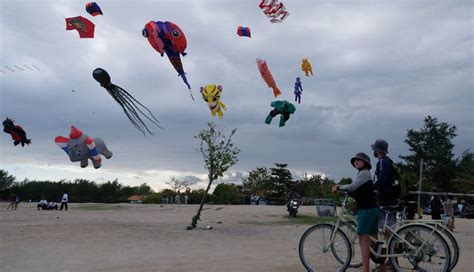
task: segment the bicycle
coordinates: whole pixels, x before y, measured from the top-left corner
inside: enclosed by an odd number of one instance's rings
[[[398,227],[392,228],[385,223],[381,233],[383,237],[383,233],[387,232],[391,234],[387,242],[384,238],[370,238],[376,246],[369,249],[374,260],[384,260],[388,258],[393,266],[398,271],[402,271],[406,266],[410,266],[414,269],[424,271],[448,271],[449,267],[450,252],[449,247],[441,235],[435,228],[419,223],[410,223]],[[317,224],[307,229],[300,239],[299,246],[299,255],[303,264],[308,271],[344,271],[350,266],[354,248],[354,244],[340,228],[343,223],[352,224],[351,222],[355,223],[352,217],[347,214],[346,209],[348,194],[346,191],[342,207],[334,223],[327,223]],[[388,253],[382,251],[385,248]]]

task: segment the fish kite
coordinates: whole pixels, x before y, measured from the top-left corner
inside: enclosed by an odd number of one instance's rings
[[[221,94],[224,88],[220,85],[211,84],[200,88],[200,91],[204,100],[208,105],[211,111],[211,113],[213,117],[217,114],[219,118],[222,118],[223,114],[222,110],[226,111],[226,107],[220,100]]]
[[[276,97],[281,94],[281,93],[278,87],[277,87],[272,75],[268,68],[266,61],[263,60],[259,58],[257,58],[256,63],[257,61],[258,68],[262,77],[269,87],[273,89],[274,96]]]
[[[283,22],[284,19],[289,16],[289,12],[287,12],[285,7],[283,3],[279,3],[278,0],[261,0],[259,7],[268,18],[270,18],[270,22],[273,23],[279,23]]]
[[[147,131],[150,135],[155,135],[148,128],[144,122],[139,115],[139,113],[159,128],[164,129],[158,124],[159,122],[150,110],[137,100],[124,89],[112,83],[110,76],[104,69],[100,68],[96,68],[93,72],[93,77],[101,86],[107,90],[107,91],[122,108],[124,112],[133,125],[141,132],[146,135]],[[148,111],[149,116],[145,113],[142,111]]]
[[[184,52],[187,46],[186,38],[184,32],[179,27],[179,26],[171,22],[165,21],[166,22],[158,21],[150,21],[145,26],[142,32],[143,37],[147,38],[151,46],[164,57],[165,52],[171,63],[188,88],[192,99],[194,100],[191,92],[191,88],[187,80],[180,57],[180,53],[184,57],[187,53]]]
[[[311,64],[307,58],[305,58],[303,59],[302,60],[301,68],[303,72],[304,71],[306,76],[309,76],[310,73],[312,77],[313,75],[313,73]]]
[[[101,154],[107,159],[109,159],[114,155],[107,147],[104,141],[100,138],[92,138],[85,134],[80,130],[73,126],[72,125],[70,133],[69,138],[61,136],[57,136],[55,139],[55,143],[68,154],[69,157],[72,162],[80,161],[81,168],[84,168],[88,166],[88,160],[91,160],[95,169],[101,168]]]
[[[238,36],[242,37],[242,36],[246,37],[251,38],[251,32],[249,27],[247,27],[239,26],[237,30],[237,32]]]
[[[99,6],[96,2],[91,2],[86,4],[86,9],[87,13],[88,13],[93,16],[103,15],[103,14],[100,7]]]
[[[296,103],[297,101],[299,105],[301,100],[301,95],[303,91],[302,84],[299,77],[297,77],[296,80],[294,88],[295,100]]]
[[[66,18],[66,30],[77,30],[79,34],[80,38],[94,38],[95,25],[92,22],[85,18],[81,16],[77,16],[77,17]]]
[[[6,119],[3,123],[3,127],[4,127],[3,131],[8,134],[10,134],[13,141],[14,146],[16,146],[21,143],[21,144],[23,148],[26,143],[27,145],[31,144],[31,139],[27,139],[27,137],[26,133],[21,126],[17,125],[15,125],[13,120],[8,118],[6,118]]]
[[[269,124],[273,121],[272,120],[276,115],[280,114],[280,118],[279,127],[281,127],[285,126],[286,122],[290,117],[290,115],[294,113],[296,110],[295,106],[291,103],[285,100],[281,101],[278,100],[276,101],[271,102],[271,107],[275,108],[268,114],[268,115],[265,120],[265,124]]]

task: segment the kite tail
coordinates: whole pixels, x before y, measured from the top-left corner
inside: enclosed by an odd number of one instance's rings
[[[280,95],[281,93],[282,92],[278,89],[279,88],[275,86],[275,87],[272,88],[274,93],[275,98],[276,97]]]
[[[194,101],[194,99],[190,85],[187,80],[186,75],[185,73],[181,73],[183,74],[179,74],[179,75],[187,86],[189,90],[190,95],[193,101]]]

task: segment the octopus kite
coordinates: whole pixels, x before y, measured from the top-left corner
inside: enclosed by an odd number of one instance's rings
[[[165,22],[159,21],[155,22],[151,21],[147,23],[142,31],[142,35],[147,38],[151,46],[164,57],[165,52],[171,63],[188,88],[192,99],[194,100],[191,92],[191,88],[186,77],[181,60],[180,55],[186,56],[185,50],[187,46],[186,38],[184,32],[174,23],[166,21]]]
[[[155,135],[149,129],[139,115],[140,114],[142,115],[151,122],[159,128],[164,129],[158,124],[159,122],[150,110],[137,100],[124,89],[112,83],[109,74],[104,69],[100,68],[96,68],[93,72],[93,77],[101,86],[107,90],[107,91],[122,108],[128,118],[135,127],[146,136],[147,131],[151,135]],[[143,112],[145,110],[149,115]]]
[[[272,120],[276,115],[280,114],[280,118],[279,127],[283,127],[289,119],[290,115],[294,113],[296,109],[294,105],[286,100],[280,101],[272,101],[271,106],[274,108],[269,114],[266,118],[265,121],[266,124],[271,124]]]
[[[313,75],[313,73],[311,64],[307,58],[304,58],[302,61],[301,67],[302,71],[304,71],[306,76],[309,76],[310,73],[312,77]]]
[[[211,113],[213,117],[217,114],[219,118],[222,118],[223,114],[222,110],[226,111],[226,107],[220,100],[221,94],[223,90],[223,87],[219,85],[212,84],[200,88],[200,91],[203,97],[204,101],[206,101],[211,111]]]
[[[26,133],[21,126],[17,125],[15,125],[13,120],[6,118],[6,119],[3,123],[3,127],[4,127],[3,131],[8,134],[10,134],[13,141],[14,146],[16,146],[20,143],[23,148],[26,143],[27,145],[31,144],[31,139],[27,139],[27,137]]]
[[[257,61],[258,68],[262,77],[269,87],[273,89],[274,96],[276,97],[281,94],[281,93],[278,87],[277,87],[272,75],[269,69],[268,68],[266,61],[263,60],[259,58],[258,57],[256,63]]]
[[[71,128],[69,138],[61,136],[57,136],[55,139],[55,143],[68,154],[69,157],[72,162],[80,161],[81,168],[84,168],[88,166],[88,160],[91,160],[95,169],[101,168],[101,155],[103,155],[106,159],[110,159],[113,154],[107,147],[104,141],[100,138],[92,138],[85,134],[80,130],[71,125]]]

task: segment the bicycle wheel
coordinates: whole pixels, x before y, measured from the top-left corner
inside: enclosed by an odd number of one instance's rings
[[[407,269],[426,271],[449,271],[450,261],[450,252],[449,247],[445,240],[439,232],[435,230],[434,233],[432,227],[424,225],[412,224],[414,225],[407,225],[402,227],[396,232],[398,236],[394,235],[390,238],[389,245],[389,254],[397,254],[401,256],[397,257],[390,257],[390,261],[397,271],[404,271]]]
[[[355,268],[359,268],[363,265],[359,242],[359,238],[357,232],[357,227],[355,223],[351,222],[344,222],[340,224],[339,228],[345,233],[349,240],[351,244],[352,248],[352,254],[351,261],[349,265],[349,267]],[[344,259],[335,254],[336,259],[342,264],[344,263]]]
[[[318,224],[307,229],[301,238],[299,244],[299,255],[302,263],[308,271],[344,271],[349,266],[352,254],[351,244],[345,233],[338,229],[333,232],[335,226],[331,224]],[[344,260],[342,264],[336,259],[334,251],[340,259]],[[334,239],[331,238],[333,234]]]
[[[442,235],[445,239],[449,247],[450,251],[450,263],[449,270],[453,270],[456,265],[457,265],[459,258],[460,250],[457,241],[452,233],[446,228],[442,226],[438,225],[437,224],[437,229]]]

